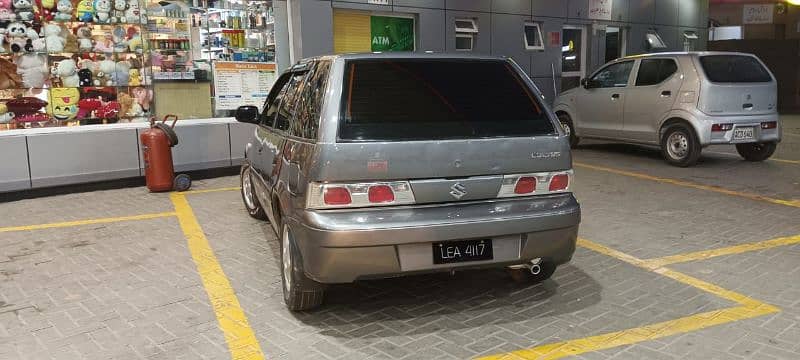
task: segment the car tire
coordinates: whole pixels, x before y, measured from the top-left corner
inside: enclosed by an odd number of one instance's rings
[[[282,278],[284,301],[288,309],[292,311],[299,311],[310,310],[319,307],[322,303],[324,299],[324,285],[310,279],[305,274],[302,263],[302,258],[294,242],[291,231],[288,225],[284,224],[281,233],[281,262]]]
[[[580,138],[575,135],[575,131],[573,123],[569,115],[565,113],[558,113],[558,119],[563,129],[567,134],[566,134],[569,138],[570,145],[573,149],[579,144]]]
[[[266,220],[267,218],[266,213],[259,201],[255,193],[255,189],[253,185],[252,173],[252,168],[246,164],[241,167],[240,173],[241,193],[243,202],[249,215],[254,218],[260,220]]]
[[[777,147],[777,143],[773,142],[767,142],[765,143],[752,143],[736,144],[737,151],[746,161],[758,162],[765,161],[773,155]]]
[[[533,274],[529,267],[515,268],[509,268],[508,271],[513,280],[518,283],[539,283],[549,279],[553,275],[556,270],[557,266],[551,262],[542,262],[539,264],[540,270],[538,274]]]
[[[663,133],[661,140],[661,146],[662,154],[667,163],[680,167],[689,167],[695,165],[700,157],[702,149],[697,137],[691,126],[685,123],[675,123],[667,127]]]

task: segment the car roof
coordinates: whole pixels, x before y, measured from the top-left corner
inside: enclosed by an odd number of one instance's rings
[[[693,51],[691,52],[663,52],[642,54],[636,55],[632,55],[621,58],[616,60],[629,60],[633,59],[654,57],[665,56],[693,56],[691,57],[714,55],[736,55],[753,56],[753,54],[738,52],[714,51]]]
[[[313,57],[301,60],[299,63],[317,60],[334,60],[339,59],[352,60],[385,59],[453,59],[476,60],[507,60],[509,57],[476,54],[470,53],[447,53],[425,52],[374,52],[370,53],[348,53],[344,54],[328,55]]]

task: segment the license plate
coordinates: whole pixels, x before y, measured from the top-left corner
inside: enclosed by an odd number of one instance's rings
[[[742,128],[738,128],[734,129],[733,138],[733,140],[749,140],[754,139],[754,128],[752,127],[740,127]]]
[[[437,243],[433,243],[432,247],[433,253],[433,264],[443,264],[463,262],[487,260],[493,259],[492,239],[482,239],[480,240],[473,240],[453,241]]]

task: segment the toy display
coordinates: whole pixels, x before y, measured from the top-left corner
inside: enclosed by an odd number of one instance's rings
[[[75,119],[78,113],[78,103],[80,98],[80,94],[78,88],[53,88],[50,92],[50,101],[46,112],[58,121],[66,121]]]
[[[33,44],[33,40],[39,39],[39,35],[34,29],[23,22],[14,22],[9,24],[6,30],[6,40],[10,45],[11,52],[18,53],[23,51],[28,52],[32,52],[34,49]]]
[[[86,22],[92,22],[95,17],[95,10],[93,0],[78,0],[76,11],[76,15],[77,21]]]
[[[111,21],[110,15],[112,7],[111,6],[111,0],[94,0],[93,4],[94,12],[94,22],[99,23],[110,23]]]
[[[72,20],[73,6],[71,0],[58,0],[56,7],[57,12],[54,16],[55,21],[67,22]]]
[[[31,0],[12,0],[12,6],[19,19],[22,21],[33,21],[34,17],[34,9],[33,4]]]
[[[66,44],[66,37],[61,35],[63,30],[61,26],[54,24],[46,24],[43,28],[43,34],[45,41],[45,46],[48,52],[62,52]]]
[[[77,40],[78,38],[79,47],[80,51],[86,52],[91,51],[93,47],[92,36],[92,31],[90,27],[85,25],[81,26],[75,29]]]

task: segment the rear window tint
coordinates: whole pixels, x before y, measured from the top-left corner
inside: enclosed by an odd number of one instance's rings
[[[659,84],[672,76],[677,70],[677,66],[674,60],[668,59],[643,59],[640,64],[636,82],[636,86],[646,86]]]
[[[712,82],[723,83],[741,83],[770,82],[772,79],[768,72],[756,58],[750,56],[736,55],[709,55],[700,57],[701,64],[706,75]]]
[[[533,136],[556,133],[542,104],[508,62],[496,60],[441,60],[397,59],[391,60],[353,60],[346,63],[339,136],[340,141],[395,141]]]

